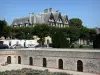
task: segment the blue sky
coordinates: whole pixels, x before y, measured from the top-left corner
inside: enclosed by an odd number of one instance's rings
[[[100,0],[0,0],[0,19],[1,19],[5,18],[9,25],[10,24],[11,24],[14,19],[17,18],[29,15],[29,13],[31,13],[35,11],[38,15],[39,12],[43,12],[45,10],[43,9],[49,8],[53,8],[54,11],[59,10],[61,10],[59,11],[63,14],[67,14],[69,18],[69,19],[74,18],[79,18],[83,21],[83,25],[91,28],[99,26],[97,27],[100,27]]]

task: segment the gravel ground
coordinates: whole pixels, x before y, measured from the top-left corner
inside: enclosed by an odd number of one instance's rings
[[[31,68],[37,70],[43,70],[47,69],[51,72],[64,72],[69,73],[75,75],[99,75],[97,74],[85,73],[73,71],[64,70],[54,69],[50,68],[46,68],[34,66],[25,65],[15,64],[11,64],[4,66],[0,66],[0,71],[4,71],[9,70],[10,71],[11,70],[15,70],[25,68]]]

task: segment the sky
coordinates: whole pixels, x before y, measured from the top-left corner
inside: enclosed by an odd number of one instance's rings
[[[28,14],[31,13],[35,12],[37,14],[44,11],[44,9],[51,8],[53,8],[53,11],[60,10],[61,14],[65,14],[69,16],[68,17],[69,19],[74,18],[80,18],[82,21],[84,26],[86,26],[90,28],[99,27],[100,27],[100,0],[0,0],[0,19],[4,19],[5,17],[5,19],[9,25],[10,25],[15,18],[19,18],[22,17],[30,15]]]

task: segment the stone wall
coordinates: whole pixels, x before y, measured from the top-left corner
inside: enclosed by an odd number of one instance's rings
[[[46,67],[51,68],[59,68],[59,59],[62,59],[63,61],[63,69],[77,71],[77,61],[80,60],[82,61],[83,65],[83,72],[89,72],[100,73],[100,50],[87,50],[81,49],[83,50],[73,49],[75,50],[71,49],[15,49],[15,50],[13,49],[11,50],[0,50],[0,63],[3,64],[6,62],[7,62],[7,57],[10,56],[11,56],[11,63],[14,64],[18,64],[18,56],[22,57],[21,58],[21,64],[28,65],[29,65],[29,57],[32,57],[33,59],[33,66],[39,66],[43,67],[43,58],[46,58],[46,65],[47,63]]]

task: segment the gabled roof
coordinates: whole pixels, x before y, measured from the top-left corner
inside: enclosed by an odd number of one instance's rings
[[[27,17],[22,18],[21,17],[20,22],[27,23],[29,19],[29,16]]]
[[[60,14],[59,12],[54,12],[56,13],[53,13],[54,18],[55,22],[56,22]]]
[[[68,16],[67,15],[63,15],[62,18],[64,24],[67,19],[68,21]]]
[[[12,24],[13,25],[17,24],[28,23],[29,17],[28,15],[28,17],[18,18],[20,19],[15,19]]]
[[[32,24],[37,23],[43,23],[48,24],[49,19],[52,18],[53,18],[54,22],[56,23],[59,17],[61,19],[64,24],[67,19],[68,21],[68,16],[66,15],[61,16],[61,13],[59,12],[47,12],[49,13],[44,13],[36,15],[37,14],[31,15],[31,22]],[[16,25],[21,24],[29,23],[30,18],[29,20],[30,16],[26,16],[28,17],[18,18],[20,19],[15,19],[12,23],[12,25]]]
[[[20,20],[16,19],[12,22],[12,25],[15,25],[19,23],[19,21]]]
[[[55,23],[60,16],[62,20],[62,18],[60,12],[54,12],[52,13],[48,12],[50,13],[45,13],[44,15],[44,19],[45,23],[48,23],[48,21],[51,15],[52,17],[53,15]]]

